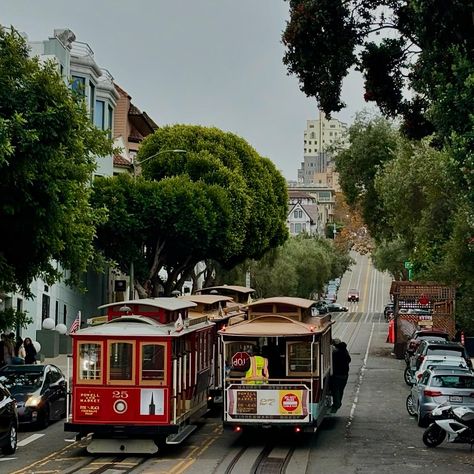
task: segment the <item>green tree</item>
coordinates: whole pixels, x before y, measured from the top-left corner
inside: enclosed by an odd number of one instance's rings
[[[93,204],[96,209],[107,209],[110,218],[98,228],[96,244],[106,257],[116,262],[121,270],[129,274],[132,261],[135,269],[135,285],[141,296],[156,295],[161,291],[168,295],[175,289],[180,289],[185,279],[191,278],[194,267],[201,261],[214,261],[228,269],[248,258],[257,258],[286,239],[286,188],[284,180],[268,159],[260,157],[243,139],[217,129],[194,126],[178,125],[159,129],[143,143],[138,159],[143,161],[143,175],[134,180],[126,176],[97,180],[94,184]],[[164,153],[157,155],[158,150],[185,149],[184,154]],[[150,155],[155,157],[145,162]]]
[[[393,231],[393,239],[404,241],[403,247],[409,252],[408,259],[413,262],[416,278],[434,276],[434,269],[438,269],[446,253],[445,245],[452,237],[453,220],[457,213],[459,202],[458,196],[452,192],[455,187],[455,183],[450,173],[451,159],[447,153],[434,150],[426,140],[418,143],[403,142],[399,148],[395,159],[387,163],[377,176],[375,182],[375,188],[383,203],[387,222]]]
[[[261,260],[251,262],[249,266],[252,285],[260,296],[265,297],[286,295],[307,298],[317,298],[323,291],[324,286],[330,279],[341,276],[349,267],[353,263],[347,252],[338,250],[332,241],[320,238],[310,237],[304,234],[290,239],[282,246],[267,254]]]
[[[354,123],[349,129],[349,138],[350,146],[337,154],[335,159],[336,169],[339,173],[339,181],[348,205],[353,208],[359,208],[371,235],[376,239],[383,236],[390,231],[387,225],[383,207],[374,187],[375,176],[383,164],[393,159],[397,144],[399,135],[389,121],[380,117],[372,117],[366,114],[358,114]]]
[[[0,287],[5,291],[19,290],[28,296],[30,281],[41,275],[49,284],[60,277],[56,263],[71,272],[70,282],[78,282],[80,276],[90,262],[93,249],[92,241],[98,216],[88,204],[89,184],[95,164],[94,155],[104,155],[111,152],[111,144],[103,133],[97,130],[90,121],[84,103],[75,97],[56,71],[56,66],[51,63],[41,65],[38,60],[29,58],[27,43],[17,31],[0,28],[0,219],[2,226],[0,237]]]
[[[442,0],[369,0],[362,2],[354,0],[290,0],[290,18],[282,37],[286,50],[284,61],[289,71],[297,76],[306,95],[315,97],[326,114],[340,110],[344,105],[340,100],[342,81],[352,67],[358,68],[365,77],[365,100],[375,102],[386,115],[395,116],[401,114],[405,119],[405,130],[412,136],[420,137],[432,133],[433,127],[444,137],[449,137],[452,130],[463,131],[472,130],[472,119],[469,118],[473,95],[472,73],[474,41],[472,18],[474,0],[453,0],[449,2]],[[405,87],[413,92],[412,99],[403,98],[402,91]]]
[[[188,152],[180,155],[164,153],[144,164],[143,175],[150,179],[160,180],[165,177],[186,174],[192,180],[225,186],[232,194],[232,208],[240,216],[239,222],[234,224],[244,233],[241,253],[236,253],[224,263],[229,267],[241,262],[246,258],[261,258],[269,249],[284,243],[288,234],[286,225],[287,205],[288,199],[285,180],[269,159],[261,156],[244,140],[234,134],[223,132],[217,128],[185,125],[175,125],[161,128],[147,138],[140,149],[139,159],[145,159],[163,149],[183,149]]]

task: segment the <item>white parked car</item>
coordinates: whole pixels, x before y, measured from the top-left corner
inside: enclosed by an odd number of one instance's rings
[[[453,367],[458,367],[464,369],[469,369],[465,359],[461,357],[446,355],[427,355],[423,360],[419,368],[415,373],[413,382],[416,383],[420,380],[423,373],[429,368],[433,368],[446,366]]]

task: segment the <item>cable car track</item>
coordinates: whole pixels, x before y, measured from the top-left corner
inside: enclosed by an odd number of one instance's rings
[[[250,468],[249,474],[284,474],[291,458],[295,450],[295,446],[292,446],[284,448],[287,452],[284,456],[272,456],[273,449],[277,447],[277,443],[272,443],[264,446]],[[248,445],[240,449],[238,453],[233,458],[225,470],[225,474],[230,474],[242,472],[238,465],[240,461],[249,448]]]
[[[74,473],[79,474],[85,473],[90,474],[101,474],[106,473],[110,470],[116,474],[128,474],[133,472],[141,465],[148,461],[148,457],[115,456],[117,457],[111,459],[108,457],[100,457],[90,458],[79,464],[73,466],[60,472],[60,474],[70,474]],[[94,468],[95,464],[99,466],[95,470]]]

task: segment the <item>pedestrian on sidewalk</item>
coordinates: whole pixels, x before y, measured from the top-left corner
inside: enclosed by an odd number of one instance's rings
[[[341,407],[344,390],[347,383],[349,371],[349,365],[351,361],[351,358],[348,352],[346,343],[338,339],[334,339],[332,342],[333,347],[332,358],[332,374],[330,380],[330,388],[333,400],[331,408],[331,413],[336,413],[339,408]]]
[[[27,336],[24,340],[25,358],[25,364],[36,364],[36,358],[37,352],[33,344],[31,339]]]
[[[12,342],[7,334],[2,334],[1,337],[3,348],[3,362],[5,365],[9,365],[12,363],[12,359],[14,356],[14,347],[13,342]]]

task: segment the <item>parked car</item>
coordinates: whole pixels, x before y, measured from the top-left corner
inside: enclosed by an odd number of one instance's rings
[[[329,312],[346,312],[348,311],[348,307],[338,303],[331,303],[327,305],[327,307]]]
[[[0,369],[0,382],[8,388],[16,401],[18,410],[18,416],[20,424],[25,423],[34,423],[46,428],[51,420],[56,420],[65,416],[66,412],[66,380],[64,375],[58,367],[50,364],[44,365],[8,365]]]
[[[18,418],[18,413],[15,401],[8,389],[0,383],[0,447],[3,454],[8,455],[15,453],[17,446]]]
[[[405,382],[409,385],[411,385],[415,373],[420,367],[421,363],[426,356],[431,355],[445,355],[462,357],[466,362],[469,368],[472,369],[472,362],[464,346],[459,343],[446,341],[441,341],[423,340],[420,344],[417,350],[410,359],[407,367],[404,372],[404,376]]]
[[[429,424],[431,411],[440,404],[444,403],[448,403],[452,406],[466,406],[474,409],[474,374],[468,370],[456,368],[437,367],[435,368],[430,368],[423,372],[421,379],[417,384],[413,385],[409,396],[413,405],[413,411],[417,417],[419,426],[426,426]]]
[[[335,303],[337,299],[337,295],[334,291],[333,293],[329,292],[325,294],[325,300],[329,302],[330,303]]]
[[[324,314],[328,313],[328,306],[326,301],[319,300],[315,305],[319,313],[320,314]]]
[[[347,301],[350,302],[359,302],[359,291],[356,289],[350,289],[348,292]]]
[[[423,340],[441,341],[449,341],[450,337],[449,333],[441,329],[436,329],[433,328],[429,329],[421,329],[417,330],[413,333],[411,338],[407,344],[407,348],[405,352],[405,359],[408,364],[410,358],[416,351]]]
[[[470,370],[465,359],[461,356],[439,355],[429,355],[424,357],[423,361],[422,361],[418,370],[414,374],[413,379],[413,383],[417,383],[420,379],[423,373],[426,369],[444,366],[448,366],[458,368]]]

